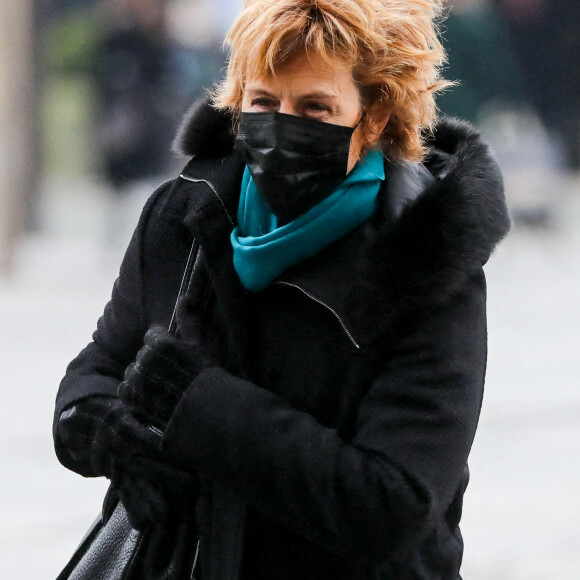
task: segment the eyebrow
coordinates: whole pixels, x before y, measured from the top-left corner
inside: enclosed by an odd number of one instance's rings
[[[262,95],[270,97],[276,99],[277,97],[273,94],[265,90],[257,88],[250,88],[248,89],[247,89],[249,94],[250,93],[256,95]]]
[[[337,95],[319,91],[298,96],[299,99],[331,99],[335,100],[339,97]],[[275,99],[279,98],[277,96],[271,93],[266,90],[258,88],[249,88],[247,92],[256,95],[263,95]]]
[[[301,95],[300,98],[305,99],[311,98],[316,99],[324,98],[329,99],[337,99],[338,97],[337,95],[323,92],[313,92],[315,93],[304,94],[306,95]]]

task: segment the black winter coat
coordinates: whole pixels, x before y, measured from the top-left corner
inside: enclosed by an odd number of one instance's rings
[[[149,325],[168,324],[193,237],[201,244],[210,281],[206,314],[207,339],[224,364],[201,372],[185,393],[164,435],[169,453],[197,471],[208,483],[210,504],[201,544],[202,580],[328,579],[369,580],[458,580],[463,547],[459,523],[468,474],[467,461],[480,413],[486,364],[486,289],[482,267],[509,227],[501,175],[486,146],[470,126],[456,121],[441,121],[434,135],[431,154],[425,164],[386,164],[386,178],[373,218],[310,260],[286,271],[280,278],[260,293],[245,292],[234,271],[229,235],[235,223],[243,164],[233,149],[229,120],[204,103],[194,108],[182,131],[181,144],[193,158],[178,178],[160,188],[147,203],[125,257],[113,293],[91,342],[69,366],[57,396],[55,427],[64,408],[94,394],[115,395],[126,366],[133,361]],[[90,477],[90,467],[73,462],[56,438],[57,455],[66,466]]]

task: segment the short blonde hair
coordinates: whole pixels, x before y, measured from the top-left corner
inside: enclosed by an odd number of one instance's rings
[[[425,152],[422,134],[425,129],[432,129],[436,118],[434,94],[450,84],[440,78],[440,69],[445,61],[445,52],[438,38],[438,22],[442,13],[442,0],[246,0],[243,10],[224,40],[231,50],[226,76],[213,92],[214,103],[217,108],[230,110],[235,115],[240,111],[246,77],[251,76],[264,77],[276,73],[276,68],[300,51],[313,52],[329,63],[339,61],[352,68],[354,81],[358,89],[363,109],[378,101],[386,104],[391,115],[379,142],[385,154],[395,160],[420,160]]]

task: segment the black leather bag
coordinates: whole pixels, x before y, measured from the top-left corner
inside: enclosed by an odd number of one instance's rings
[[[81,580],[85,579],[120,580],[130,578],[133,565],[143,539],[144,534],[133,529],[129,524],[126,512],[122,504],[116,496],[114,488],[110,486],[104,501],[102,512],[87,532],[68,564],[56,580]]]
[[[89,529],[70,561],[56,580],[175,580],[194,579],[198,561],[199,542],[195,522],[193,500],[179,507],[179,513],[171,519],[144,532],[140,532],[131,528],[123,504],[119,501],[114,487],[110,486],[104,501],[102,513]]]
[[[56,580],[173,580],[194,579],[198,559],[199,545],[195,523],[195,499],[186,500],[169,520],[142,532],[132,529],[126,512],[112,484],[105,497],[101,513],[89,529],[68,563]],[[203,266],[199,245],[194,240],[189,256],[179,291],[177,301],[185,292],[199,296],[200,304],[208,303],[204,298],[209,287]],[[169,328],[173,335],[176,331],[176,302]]]

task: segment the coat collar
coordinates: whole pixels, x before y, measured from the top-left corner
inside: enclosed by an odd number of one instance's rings
[[[473,272],[487,262],[496,245],[506,235],[510,224],[505,202],[501,174],[486,145],[470,124],[443,118],[429,139],[430,152],[425,163],[387,163],[385,182],[380,192],[373,218],[313,258],[286,271],[278,282],[296,286],[333,310],[359,344],[373,333],[380,308],[394,310],[403,303],[414,303],[422,300],[443,301],[460,287]],[[231,117],[214,109],[207,100],[194,104],[182,126],[176,142],[181,152],[192,157],[180,177],[186,196],[186,205],[182,210],[186,225],[198,237],[210,262],[214,259],[221,263],[222,275],[243,294],[230,257],[229,234],[236,223],[239,192],[244,163],[235,151]]]

